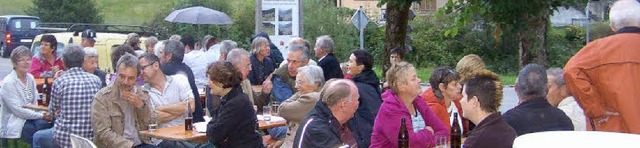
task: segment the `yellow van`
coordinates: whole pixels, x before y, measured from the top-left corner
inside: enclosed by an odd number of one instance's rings
[[[40,27],[38,28],[47,31],[52,31],[56,33],[47,33],[36,36],[33,41],[31,48],[32,53],[35,55],[39,53],[40,41],[43,35],[53,35],[58,42],[58,46],[57,51],[60,54],[64,52],[64,47],[69,44],[74,44],[81,45],[81,38],[80,34],[86,29],[91,29],[96,31],[96,42],[94,46],[97,50],[99,58],[98,65],[100,69],[107,71],[112,71],[111,54],[112,48],[124,44],[128,37],[126,31],[121,31],[105,30],[104,28],[94,27],[87,27],[77,28],[73,29],[74,25],[68,29],[58,28],[54,28]],[[149,35],[155,35],[155,33],[135,31],[130,31],[132,32],[140,34],[140,43],[144,43]],[[141,45],[140,48],[146,51],[146,47]],[[101,24],[92,24],[90,25],[102,26],[106,26]],[[113,25],[116,26],[133,26],[131,25]],[[142,26],[134,26],[137,27],[144,27]],[[55,32],[57,31],[63,31],[61,32]],[[67,31],[72,30],[74,31]]]

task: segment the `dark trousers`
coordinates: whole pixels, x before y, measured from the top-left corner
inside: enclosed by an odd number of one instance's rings
[[[48,121],[40,119],[36,119],[34,120],[26,120],[26,121],[22,129],[21,136],[21,138],[20,139],[30,144],[32,143],[33,139],[33,135],[38,131],[44,129],[52,128],[53,124],[48,122]]]

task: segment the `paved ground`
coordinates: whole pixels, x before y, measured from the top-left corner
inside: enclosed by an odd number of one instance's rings
[[[12,71],[12,67],[13,68],[11,63],[9,59],[7,58],[0,58],[0,80],[2,79]]]

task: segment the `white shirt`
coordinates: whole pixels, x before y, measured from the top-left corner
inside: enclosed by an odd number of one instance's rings
[[[585,131],[586,129],[586,118],[583,110],[575,100],[572,96],[570,96],[564,99],[559,103],[557,108],[563,111],[571,120],[574,126],[574,130],[577,131]]]
[[[206,59],[208,59],[208,64],[218,61],[219,61],[220,55],[221,55],[220,50],[221,44],[214,44],[214,45],[210,47],[207,51],[204,52],[205,54]]]
[[[205,84],[208,82],[208,78],[206,76],[206,70],[208,65],[209,60],[205,54],[205,52],[198,50],[193,50],[190,52],[185,54],[184,56],[183,63],[190,67],[193,72],[194,76],[195,83],[198,89],[203,89],[205,88]]]
[[[148,90],[150,97],[151,106],[154,111],[157,106],[161,106],[174,104],[187,101],[190,98],[194,98],[192,91],[189,85],[188,80],[184,75],[177,74],[170,76],[165,76],[167,80],[164,85],[164,89],[161,94],[159,90],[158,90],[153,87],[148,83],[144,84],[144,88]],[[171,121],[164,123],[158,124],[158,127],[168,127],[180,125],[183,125],[185,117],[181,116]],[[152,143],[157,146],[163,140],[156,139],[152,139]]]

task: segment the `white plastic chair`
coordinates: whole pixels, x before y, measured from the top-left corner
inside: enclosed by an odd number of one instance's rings
[[[86,138],[73,134],[70,135],[70,136],[72,147],[73,148],[97,148],[97,146],[90,140]]]

